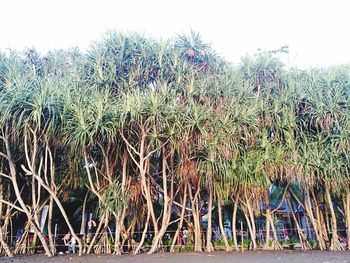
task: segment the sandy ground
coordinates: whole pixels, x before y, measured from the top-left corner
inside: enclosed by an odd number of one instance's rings
[[[184,263],[209,263],[213,262],[226,263],[259,263],[273,263],[277,262],[282,263],[309,263],[313,262],[322,263],[343,263],[350,262],[350,252],[333,252],[311,251],[307,252],[295,251],[248,251],[243,254],[239,252],[217,252],[209,254],[207,253],[182,253],[180,254],[160,253],[152,255],[141,254],[137,255],[125,255],[121,256],[105,255],[92,255],[80,257],[69,255],[65,255],[48,258],[42,255],[24,256],[18,256],[12,259],[0,257],[0,263],[7,263],[13,262],[18,263],[22,263],[26,262],[31,263],[43,262],[48,263],[63,263],[67,262],[76,263],[136,263],[173,263],[177,262]]]

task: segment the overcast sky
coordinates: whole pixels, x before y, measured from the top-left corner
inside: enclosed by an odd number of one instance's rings
[[[100,38],[103,33],[110,29],[119,31],[136,31],[155,37],[169,38],[188,31],[192,29],[201,33],[203,39],[211,44],[214,49],[229,60],[236,63],[247,53],[252,54],[258,49],[276,49],[284,45],[288,45],[290,49],[288,60],[290,64],[303,68],[311,66],[325,66],[344,63],[350,63],[350,0],[211,0],[176,0],[170,1],[162,0],[24,0],[1,0],[0,29],[0,49],[13,48],[21,50],[27,47],[34,47],[43,53],[50,49],[57,49],[78,46],[81,50],[85,50],[91,42]]]

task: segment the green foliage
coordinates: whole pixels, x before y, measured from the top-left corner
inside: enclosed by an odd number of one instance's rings
[[[104,202],[101,205],[103,210],[105,210],[116,213],[120,211],[128,202],[128,196],[127,192],[123,192],[121,183],[117,181],[114,182],[109,184],[104,194],[103,198]]]
[[[318,244],[317,240],[310,240],[309,243],[312,249],[317,249]]]
[[[293,238],[289,239],[286,243],[288,244],[289,248],[289,249],[293,250],[295,249],[295,245],[300,242],[299,239]]]
[[[157,41],[138,34],[109,32],[103,39],[94,43],[86,54],[73,49],[52,52],[42,55],[31,48],[22,53],[10,52],[0,56],[0,173],[12,191],[17,182],[8,176],[12,171],[18,178],[18,183],[24,197],[24,208],[39,205],[50,196],[45,190],[34,192],[38,185],[38,177],[64,201],[69,200],[69,195],[83,202],[80,195],[91,189],[93,193],[88,205],[100,209],[100,216],[125,211],[125,223],[136,222],[138,226],[144,226],[150,208],[161,223],[167,198],[178,203],[186,187],[199,207],[204,210],[209,195],[213,193],[214,203],[221,200],[224,205],[231,204],[234,197],[240,194],[239,205],[249,202],[256,206],[268,200],[281,201],[285,187],[289,187],[288,198],[294,202],[305,202],[305,195],[311,190],[316,193],[313,197],[324,211],[324,191],[329,188],[333,199],[342,207],[341,197],[349,191],[350,179],[349,166],[350,132],[350,66],[342,66],[323,69],[298,70],[285,68],[279,57],[288,51],[286,47],[272,51],[260,51],[253,56],[243,58],[239,66],[235,67],[221,58],[201,38],[195,31],[168,41]],[[222,240],[216,240],[214,247],[223,247]],[[193,250],[194,244],[188,242],[184,249]],[[244,240],[244,246],[249,247],[249,240]],[[17,202],[12,194],[9,201]],[[252,208],[262,214],[259,207]],[[276,221],[276,228],[283,224]],[[151,245],[149,239],[144,247]],[[72,212],[70,218],[77,214]]]

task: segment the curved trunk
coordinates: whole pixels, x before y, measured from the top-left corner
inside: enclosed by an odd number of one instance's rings
[[[103,215],[101,219],[100,217],[100,221],[93,237],[92,240],[91,240],[87,250],[86,254],[90,254],[91,251],[94,245],[95,241],[97,238],[103,225],[105,221],[104,220],[104,216],[106,215]]]
[[[247,223],[248,229],[251,239],[252,243],[253,243],[253,247],[257,245],[255,244],[254,246],[255,238],[255,233],[252,227],[252,226],[249,215],[247,211],[247,209],[243,208],[243,212]]]
[[[310,193],[312,197],[313,209],[315,210],[316,218],[316,222],[318,226],[319,235],[324,243],[325,250],[326,248],[327,250],[327,245],[329,241],[329,237],[328,234],[330,233],[327,229],[329,226],[328,222],[325,222],[323,214],[320,208],[320,205],[317,197],[313,189],[310,189]],[[327,209],[325,206],[325,213],[327,213]]]
[[[4,239],[3,240],[3,236],[2,227],[0,227],[0,244],[4,250],[7,256],[9,257],[13,257],[13,255]]]
[[[223,224],[222,209],[222,201],[220,195],[218,195],[218,209],[219,225],[222,237],[225,245],[225,249],[226,251],[230,251],[230,247],[228,243],[228,242],[224,228]]]
[[[251,235],[253,246],[253,250],[256,250],[257,249],[256,238],[256,233],[255,218],[249,202],[248,203],[248,210],[251,222]]]
[[[273,215],[273,214],[279,207],[271,211],[268,191],[265,191],[264,195],[264,199],[266,206],[266,215],[265,213],[266,221],[266,238],[265,242],[264,249],[278,249],[278,250],[282,249],[281,245],[279,244],[276,229],[274,224]],[[271,241],[270,237],[270,227],[271,227],[273,238]],[[283,195],[282,199],[282,201],[284,197]]]
[[[300,205],[303,207],[310,221],[315,233],[318,244],[320,250],[324,250],[326,248],[325,245],[323,238],[322,239],[319,233],[319,229],[313,213],[311,202],[309,194],[309,189],[306,189],[304,204],[300,201],[298,197],[295,195],[293,191],[290,191],[290,192],[298,203]]]
[[[170,198],[168,194],[167,183],[167,164],[166,157],[165,148],[163,148],[162,169],[163,191],[164,200],[163,211],[163,215],[161,228],[157,234],[155,234],[155,236],[152,242],[152,244],[148,254],[150,254],[154,253],[160,244],[161,241],[169,225],[170,220],[171,216],[173,199],[173,184],[174,178],[173,174],[172,174],[170,182],[170,189],[171,187],[170,194]]]
[[[307,250],[311,249],[311,247],[299,223],[299,221],[296,216],[294,211],[294,207],[289,199],[290,198],[285,199],[287,200],[288,205],[291,209],[291,211],[292,217],[294,221],[296,226],[299,239],[303,250]]]
[[[194,251],[202,251],[201,227],[200,220],[199,201],[198,202],[199,196],[198,198],[199,194],[200,188],[198,184],[197,189],[195,195],[193,195],[191,186],[189,182],[188,183],[188,191],[191,203],[191,207],[193,220],[194,226]]]
[[[179,236],[179,234],[183,225],[184,218],[186,207],[187,192],[187,188],[185,184],[184,188],[184,192],[183,196],[181,212],[180,216],[180,220],[176,231],[174,235],[172,243],[170,248],[170,252],[174,252],[174,248]]]
[[[236,252],[237,251],[239,251],[238,243],[237,238],[237,230],[236,226],[237,216],[238,205],[239,195],[237,192],[235,199],[234,199],[231,197],[234,204],[233,212],[232,217],[232,231],[233,239]]]
[[[320,234],[319,230],[320,230],[315,219],[313,212],[310,198],[308,193],[307,192],[305,208],[310,220],[315,232],[316,238],[318,241],[320,250],[322,250],[326,249],[324,241]]]
[[[83,251],[82,242],[81,240],[76,234],[63,207],[55,192],[48,186],[47,186],[39,176],[35,175],[34,175],[38,181],[52,197],[53,198],[61,213],[70,231],[72,236],[75,238],[78,243],[79,251],[79,256],[82,256]]]
[[[3,213],[3,202],[1,202],[3,199],[4,194],[3,193],[3,183],[1,175],[0,178],[0,218],[0,244],[3,249],[4,249],[5,253],[8,257],[13,257],[13,255],[4,239],[5,234],[3,232],[3,226],[7,225],[6,224],[5,222],[2,222],[3,218],[2,219]],[[8,207],[8,212],[5,213],[7,214],[10,210],[8,205]],[[7,215],[6,214],[5,218],[7,218],[9,216]],[[0,252],[2,252],[1,249]]]
[[[152,219],[154,230],[155,237],[158,233],[158,229],[157,220],[155,216],[152,200],[151,191],[151,184],[150,180],[147,180],[146,176],[150,166],[149,164],[151,155],[155,152],[161,148],[157,148],[147,153],[146,144],[146,139],[147,135],[143,124],[139,124],[140,126],[140,133],[139,150],[137,151],[129,142],[124,136],[123,132],[120,131],[120,135],[126,144],[129,155],[137,167],[138,168],[141,180],[142,192],[146,200],[147,206],[148,211],[149,209],[151,219]],[[138,160],[134,157],[137,156]]]
[[[266,214],[266,222],[267,226],[271,227],[272,232],[273,236],[272,244],[270,247],[270,237],[268,240],[266,237],[265,249],[269,249],[278,250],[282,249],[281,245],[279,244],[277,234],[276,229],[274,224],[273,215],[270,209],[267,209]],[[269,236],[269,233],[266,234]],[[270,229],[267,230],[270,231]]]
[[[256,231],[254,214],[251,205],[250,200],[251,199],[247,197],[247,189],[244,190],[245,198],[245,203],[242,204],[247,208],[243,209],[243,210],[248,226],[249,231],[251,238],[251,239],[253,246],[253,250],[256,250],[257,246],[256,241]]]
[[[39,238],[40,242],[41,240],[41,244],[42,244],[47,256],[51,257],[52,255],[52,254],[49,249],[48,247],[45,239],[41,232],[40,227],[36,225],[33,219],[31,217],[30,219],[31,223],[35,233],[36,233]]]
[[[116,220],[115,238],[114,253],[117,255],[121,255],[123,251],[123,246],[124,242],[123,241],[121,245],[120,242],[120,238],[122,230],[124,225],[124,221],[126,212],[126,207],[124,204],[122,210],[116,215],[115,222]],[[127,168],[129,157],[128,159],[128,154],[127,150],[124,150],[123,156],[122,167],[122,190],[123,196],[126,192],[127,188]]]
[[[143,244],[147,233],[148,227],[150,216],[150,212],[148,209],[146,222],[145,224],[141,239],[138,245],[134,251],[133,254],[137,254],[139,253],[141,248]]]
[[[4,241],[4,237],[3,228],[2,230],[3,225],[1,223],[0,225],[0,244],[2,248],[3,248],[5,252],[8,257],[13,257],[13,255],[8,246],[5,240]],[[3,197],[3,190],[2,179],[0,176],[0,216],[2,217],[3,212],[3,208],[2,204],[3,204],[1,201]],[[0,224],[2,220],[3,219],[0,219]]]
[[[3,139],[7,153],[7,154],[0,152],[0,156],[4,157],[8,162],[9,164],[10,172],[10,176],[12,184],[15,194],[17,200],[22,210],[26,215],[29,221],[32,223],[34,230],[38,236],[43,246],[46,255],[50,257],[52,256],[52,254],[49,249],[46,242],[44,237],[41,232],[39,227],[35,225],[34,221],[33,223],[33,218],[31,214],[31,211],[29,211],[23,200],[18,186],[17,179],[16,167],[13,161],[12,162],[10,147],[9,149],[9,144],[7,138],[1,138]]]
[[[332,201],[330,192],[330,188],[328,184],[325,184],[325,197],[328,204],[331,216],[332,235],[331,242],[330,250],[332,251],[336,251],[343,250],[343,248],[340,242],[339,241],[339,237],[337,231],[338,231],[337,226],[337,221],[335,213],[333,206],[333,202]]]

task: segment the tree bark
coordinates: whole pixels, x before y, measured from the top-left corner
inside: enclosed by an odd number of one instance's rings
[[[183,225],[184,217],[186,208],[187,192],[187,187],[185,184],[184,189],[184,190],[182,202],[182,206],[181,210],[180,219],[178,226],[178,227],[173,238],[173,240],[170,248],[170,252],[174,252],[174,248],[178,238],[180,232]]]
[[[170,196],[170,198],[168,194],[167,183],[167,163],[166,158],[165,147],[163,147],[162,169],[163,191],[164,200],[162,224],[160,229],[153,239],[151,247],[149,251],[148,250],[148,254],[151,254],[155,252],[159,245],[168,227],[170,221],[172,209],[173,197],[173,190],[171,190]],[[174,177],[172,176],[170,184],[171,184],[171,189],[173,189],[172,185],[174,180]]]
[[[140,252],[140,248],[141,249],[145,239],[147,233],[148,227],[150,216],[150,212],[148,209],[147,215],[146,222],[144,226],[144,231],[143,231],[141,239],[138,245],[134,251],[133,254],[138,254]]]
[[[56,252],[55,244],[54,242],[52,230],[52,220],[53,208],[54,202],[52,197],[50,196],[49,204],[48,219],[48,230],[49,244],[51,249],[51,253],[54,255]]]
[[[5,252],[8,257],[13,257],[13,255],[4,239],[3,240],[3,235],[2,228],[0,225],[0,243],[3,248]]]
[[[330,250],[332,251],[336,251],[343,250],[343,248],[340,242],[339,241],[339,237],[337,231],[338,231],[337,226],[336,216],[334,211],[332,199],[331,200],[330,188],[326,182],[325,187],[325,197],[328,204],[331,216],[332,235],[331,242]]]
[[[72,236],[75,238],[78,243],[79,251],[79,256],[82,256],[83,250],[82,243],[81,239],[77,236],[71,224],[63,206],[62,205],[55,192],[51,190],[51,188],[43,182],[43,180],[37,175],[33,174],[33,176],[35,176],[38,181],[52,197],[53,198],[61,213],[70,231]],[[26,170],[26,169],[22,166],[23,169]],[[29,171],[27,170],[27,172],[31,172]]]
[[[347,243],[347,249],[350,250],[350,191],[347,191],[344,198],[344,203],[345,217],[346,225]]]
[[[237,251],[239,251],[238,243],[237,238],[237,229],[236,225],[237,219],[237,214],[239,199],[239,193],[237,193],[235,198],[231,197],[234,205],[233,209],[232,220],[232,232],[235,249]]]
[[[290,191],[290,192],[295,199],[304,209],[304,210],[308,216],[309,219],[314,230],[318,244],[320,250],[324,250],[326,248],[325,245],[323,238],[321,238],[319,231],[318,226],[313,213],[311,202],[309,194],[309,189],[306,188],[305,191],[306,189],[304,204],[300,201],[298,197],[295,195],[293,191]]]
[[[290,198],[287,198],[287,202],[291,210],[292,217],[295,223],[297,230],[297,231],[301,245],[303,250],[307,250],[311,249],[311,247],[299,223],[299,221],[295,214],[294,209],[294,207],[289,199]]]
[[[213,190],[211,184],[209,187],[209,191],[208,208],[208,223],[206,237],[206,248],[207,252],[212,252],[214,249],[211,241],[212,237],[212,216],[213,198]]]
[[[50,257],[52,256],[52,254],[49,249],[46,242],[44,237],[41,232],[39,226],[36,225],[31,214],[31,211],[29,211],[22,198],[18,185],[17,181],[17,177],[16,167],[12,159],[8,139],[4,137],[2,137],[3,140],[5,145],[6,153],[6,154],[0,152],[0,155],[8,161],[10,172],[10,176],[12,184],[16,197],[16,198],[20,205],[21,209],[21,211],[25,213],[29,221],[32,223],[34,230],[38,236],[43,246],[46,255]]]
[[[198,199],[200,189],[199,184],[198,184],[196,193],[193,196],[191,185],[188,181],[188,191],[190,199],[191,204],[192,214],[194,226],[194,251],[202,251],[202,245],[201,240],[202,242],[201,233],[200,215]]]
[[[223,224],[222,207],[222,201],[220,195],[218,195],[218,200],[217,205],[218,203],[218,209],[219,225],[222,237],[224,242],[225,248],[226,251],[230,251],[230,247],[228,243],[228,242],[224,228]]]

